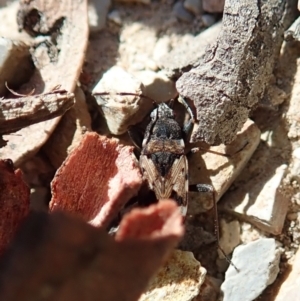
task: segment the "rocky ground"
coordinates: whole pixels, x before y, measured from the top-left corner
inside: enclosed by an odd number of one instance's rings
[[[268,93],[252,108],[248,119],[234,141],[228,145],[211,146],[200,142],[188,146],[200,146],[202,150],[189,156],[189,174],[191,184],[203,183],[213,185],[216,191],[220,231],[219,245],[228,258],[226,259],[215,242],[214,228],[215,218],[211,194],[189,193],[190,203],[186,220],[186,233],[179,248],[160,271],[140,300],[282,300],[287,296],[293,296],[292,300],[300,300],[298,289],[300,279],[297,272],[300,262],[299,244],[300,240],[300,110],[299,102],[300,80],[299,41],[294,37],[283,42],[279,54],[276,58],[272,81],[267,86]],[[89,32],[87,48],[77,84],[70,91],[75,93],[76,104],[43,136],[30,133],[26,136],[28,144],[18,147],[25,141],[16,134],[7,134],[2,137],[10,142],[0,150],[0,159],[10,158],[23,171],[26,182],[31,188],[30,205],[33,210],[44,211],[56,206],[69,207],[57,202],[59,191],[57,177],[52,183],[52,197],[50,184],[57,169],[63,174],[72,160],[65,161],[68,154],[78,147],[85,133],[93,130],[109,138],[115,137],[118,144],[132,145],[126,132],[129,126],[145,121],[153,106],[149,99],[131,98],[121,99],[111,95],[100,97],[98,93],[107,92],[114,93],[130,91],[141,93],[158,102],[167,101],[177,96],[176,81],[181,73],[197,65],[198,59],[204,55],[207,45],[216,41],[222,29],[223,1],[187,0],[183,2],[146,0],[114,2],[103,0],[89,2]],[[32,46],[31,38],[17,31],[16,15],[18,2],[2,3],[0,14],[3,21],[0,30],[0,35],[7,39],[20,40]],[[118,168],[123,172],[115,186],[122,187],[126,172],[133,173],[124,169],[122,156]],[[86,213],[88,222],[98,226],[102,216],[97,214],[93,219]],[[185,119],[183,107],[178,104],[175,108],[177,115]],[[126,185],[131,188],[141,184],[132,177]],[[28,93],[28,89],[8,84],[19,92]],[[81,47],[79,39],[72,45],[72,52]],[[10,55],[6,42],[2,41],[2,47]],[[130,199],[134,193],[126,191],[126,196]],[[220,154],[206,152],[207,148]],[[114,146],[113,151],[119,152],[118,147]],[[63,66],[60,77],[64,77]],[[34,146],[40,136],[42,140]],[[21,71],[28,74],[32,71]],[[109,152],[105,150],[103,156]]]

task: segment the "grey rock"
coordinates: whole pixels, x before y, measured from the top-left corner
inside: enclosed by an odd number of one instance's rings
[[[200,61],[198,66],[183,74],[176,83],[176,87],[181,96],[192,101],[196,109],[196,118],[199,123],[199,128],[192,133],[191,142],[204,141],[212,146],[222,143],[228,144],[234,139],[248,117],[251,110],[259,101],[273,75],[273,70],[278,58],[278,52],[283,40],[284,24],[290,22],[293,16],[286,11],[290,8],[283,3],[275,0],[264,2],[255,2],[247,0],[226,1],[224,9],[222,33],[215,44],[206,49],[205,57]],[[256,46],[252,48],[250,44]]]
[[[105,29],[106,19],[111,2],[110,0],[89,0],[88,4],[88,8],[89,28],[91,33],[95,33],[101,31],[104,27]]]
[[[247,244],[239,246],[234,251],[232,261],[239,270],[238,272],[231,264],[229,267],[225,275],[225,280],[221,287],[221,290],[224,295],[223,301],[251,301],[258,297],[265,288],[274,282],[278,274],[281,251],[274,238],[262,238]]]
[[[216,23],[216,19],[213,15],[209,14],[205,14],[201,16],[201,18],[202,22],[205,27],[209,27]]]
[[[213,26],[205,30],[193,38],[192,35],[189,40],[184,43],[180,43],[177,47],[168,52],[164,55],[155,57],[158,65],[167,72],[168,77],[178,77],[185,71],[198,66],[200,59],[204,56],[206,47],[210,44],[215,42],[218,36],[221,31],[222,26],[221,21]]]
[[[178,19],[185,22],[192,22],[194,18],[194,16],[184,8],[184,6],[182,2],[178,1],[178,3],[177,1],[173,7],[173,12]]]

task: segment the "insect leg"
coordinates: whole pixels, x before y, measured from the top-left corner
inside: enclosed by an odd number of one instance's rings
[[[226,157],[230,157],[229,158],[235,155],[243,150],[249,143],[248,140],[242,147],[232,154],[228,154],[215,151],[208,149],[207,149],[200,147],[196,147],[191,149],[187,154],[187,156],[193,153],[195,153],[201,150],[218,155]]]
[[[188,136],[192,129],[193,125],[196,121],[196,120],[192,111],[188,104],[185,100],[184,98],[179,95],[178,100],[185,108],[189,114],[190,115],[190,119],[184,124],[183,128],[183,132],[186,137]]]
[[[215,235],[218,246],[218,248],[221,252],[229,264],[233,265],[237,272],[239,272],[239,271],[235,265],[233,263],[227,256],[224,251],[221,247],[219,241],[220,241],[219,236],[219,227],[218,214],[216,200],[215,195],[215,191],[212,185],[206,184],[197,184],[195,185],[190,185],[190,190],[193,191],[209,193],[211,193],[213,200],[213,206],[215,217],[214,223],[215,225]]]
[[[141,153],[143,137],[143,134],[139,132],[136,128],[132,127],[129,127],[128,131],[127,131],[130,138],[132,142],[136,148],[139,153]]]

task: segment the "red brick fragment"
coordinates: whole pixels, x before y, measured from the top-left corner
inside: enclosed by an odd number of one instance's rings
[[[13,162],[8,159],[6,160],[0,160],[0,255],[2,253],[11,241],[19,225],[29,212],[30,195],[30,191],[26,184],[24,183],[21,170],[20,169],[14,170]]]
[[[115,241],[102,229],[95,228],[76,218],[60,213],[47,214],[43,213],[37,213],[30,215],[11,247],[0,261],[0,292],[1,300],[18,301],[16,300],[28,301],[32,300],[63,301],[69,300],[76,301],[91,301],[95,300],[108,301],[122,300],[127,301],[137,300],[148,285],[149,281],[158,270],[183,235],[182,218],[176,205],[173,201],[166,201],[154,205],[146,209],[141,208],[129,213],[124,219],[128,219],[126,223],[130,229],[130,223],[135,229],[138,224],[137,216],[143,217],[144,226],[153,222],[153,217],[160,213],[163,223],[158,228],[169,230],[153,237],[152,232],[138,236],[125,237],[120,241]],[[168,224],[175,227],[164,226]]]
[[[83,138],[80,144],[67,158],[57,172],[51,184],[52,190],[52,199],[50,203],[50,210],[63,210],[74,213],[81,216],[95,226],[101,226],[106,227],[128,200],[132,197],[136,195],[142,183],[142,179],[138,165],[133,153],[133,148],[128,146],[120,146],[116,140],[103,137],[95,133],[86,133]]]
[[[138,208],[134,209],[128,214],[124,216],[120,224],[119,230],[116,234],[116,240],[120,241],[128,239],[148,239],[148,240],[170,235],[183,236],[183,219],[178,207],[174,200],[162,200],[156,204],[142,210]]]

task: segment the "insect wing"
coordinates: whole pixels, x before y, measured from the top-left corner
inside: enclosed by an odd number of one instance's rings
[[[187,212],[188,200],[188,164],[187,159],[185,155],[180,156],[179,158],[175,160],[166,177],[161,176],[158,172],[152,160],[148,158],[144,155],[140,155],[140,164],[144,178],[148,183],[150,189],[153,190],[158,200],[166,198],[172,198],[176,200],[181,209],[182,216],[185,216]]]
[[[186,157],[187,156],[183,155],[174,161],[174,162],[166,178],[165,188],[166,192],[170,197],[175,199],[180,207],[182,215],[185,216],[187,212],[188,204],[188,193],[189,189],[188,176],[188,162]]]

